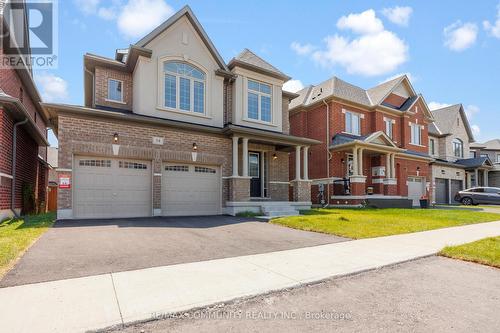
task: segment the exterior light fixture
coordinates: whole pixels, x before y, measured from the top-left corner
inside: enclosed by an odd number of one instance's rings
[[[198,151],[197,153],[198,147],[196,143],[193,143],[192,154],[191,152],[192,157],[192,161],[195,162],[197,161]]]
[[[117,144],[119,140],[119,136],[118,133],[115,133],[113,136],[113,141],[116,145]]]
[[[272,158],[274,159],[272,160],[276,160],[278,158],[277,154],[273,154]]]
[[[195,153],[198,149],[198,147],[196,143],[193,143],[193,151],[195,151]]]

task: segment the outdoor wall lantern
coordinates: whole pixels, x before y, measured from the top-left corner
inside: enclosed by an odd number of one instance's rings
[[[113,143],[117,144],[119,140],[119,134],[117,133],[116,132],[113,136]]]
[[[272,158],[273,156],[273,160],[277,160],[277,158],[278,158],[276,153],[274,154],[273,154]]]
[[[196,143],[193,143],[192,154],[192,161],[195,162],[197,161],[197,159],[198,151],[197,153],[198,147]]]
[[[113,143],[112,145],[113,155],[116,156],[119,154],[120,145],[118,144],[119,142],[119,137],[118,133],[115,133],[113,136]]]
[[[193,143],[193,150],[195,153],[198,149],[198,147],[196,143]]]

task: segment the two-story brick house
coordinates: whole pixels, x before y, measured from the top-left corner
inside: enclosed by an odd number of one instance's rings
[[[288,201],[289,185],[288,169],[289,153],[293,151],[305,153],[308,147],[319,142],[289,134],[288,103],[296,95],[282,91],[282,87],[289,77],[247,49],[226,64],[191,10],[186,6],[141,40],[127,49],[118,50],[114,59],[88,54],[84,58],[85,106],[43,104],[50,114],[59,140],[58,168],[67,186],[58,190],[58,218],[89,218],[112,217],[233,214],[245,211],[259,212],[270,215],[296,213],[297,209],[310,207],[310,183],[300,177],[293,180],[294,190],[293,202]]]
[[[485,180],[491,167],[491,162],[486,158],[478,156],[471,156],[471,146],[475,142],[472,131],[462,104],[456,104],[432,111],[435,121],[429,127],[429,153],[435,160],[431,163],[432,179],[432,201],[438,204],[450,204],[455,203],[454,198],[457,192],[464,189],[489,183]]]
[[[34,82],[32,74],[32,69],[23,62],[14,67],[4,65],[0,70],[0,221],[16,214],[45,210],[48,168],[46,161],[47,132],[48,116],[39,105],[41,99]],[[26,26],[20,21],[8,19],[10,7],[5,1],[0,0],[0,22],[3,34],[2,41],[0,45],[0,58],[7,59],[12,57],[19,59],[20,49],[5,36],[18,36],[22,30],[24,37],[28,34]],[[24,2],[17,2],[17,6],[23,6]],[[23,15],[27,15],[25,10]],[[14,34],[14,30],[19,34]]]
[[[367,90],[348,83],[336,77],[330,79],[315,86],[309,86],[298,92],[299,96],[291,101],[289,109],[291,128],[291,134],[322,141],[322,144],[309,148],[309,174],[303,177],[312,181],[312,199],[314,203],[336,205],[356,205],[369,197],[399,198],[410,197],[415,205],[422,196],[428,195],[430,187],[430,172],[429,163],[432,159],[428,154],[428,125],[433,122],[433,117],[422,95],[416,94],[407,76],[401,76]],[[297,172],[291,162],[290,175]]]

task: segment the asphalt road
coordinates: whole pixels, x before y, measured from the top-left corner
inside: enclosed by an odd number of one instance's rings
[[[181,318],[165,319],[165,314],[154,314],[158,318],[164,318],[144,324],[132,326],[114,332],[306,332],[310,331],[329,332],[336,330],[344,332],[373,332],[377,331],[406,332],[498,332],[500,325],[500,269],[439,257],[431,257],[353,276],[331,280],[322,283],[245,300],[213,308],[181,314]]]

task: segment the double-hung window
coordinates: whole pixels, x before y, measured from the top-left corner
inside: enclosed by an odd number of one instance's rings
[[[385,132],[389,137],[389,138],[393,139],[393,121],[390,119],[385,119]]]
[[[112,79],[108,79],[108,100],[116,102],[123,102],[123,82],[119,80]]]
[[[500,163],[500,154],[497,154],[497,159],[496,163]]]
[[[248,107],[247,118],[254,120],[258,120],[266,122],[272,122],[272,99],[271,86],[266,84],[251,80],[248,80]]]
[[[346,133],[347,133],[355,135],[360,135],[360,115],[355,113],[349,112],[345,112],[345,129]]]
[[[164,62],[164,107],[180,110],[186,112],[192,112],[201,114],[205,114],[205,87],[206,77],[204,73],[195,67],[185,63],[179,62]]]
[[[421,145],[422,143],[421,126],[418,124],[411,123],[411,139],[410,143],[416,145]]]

